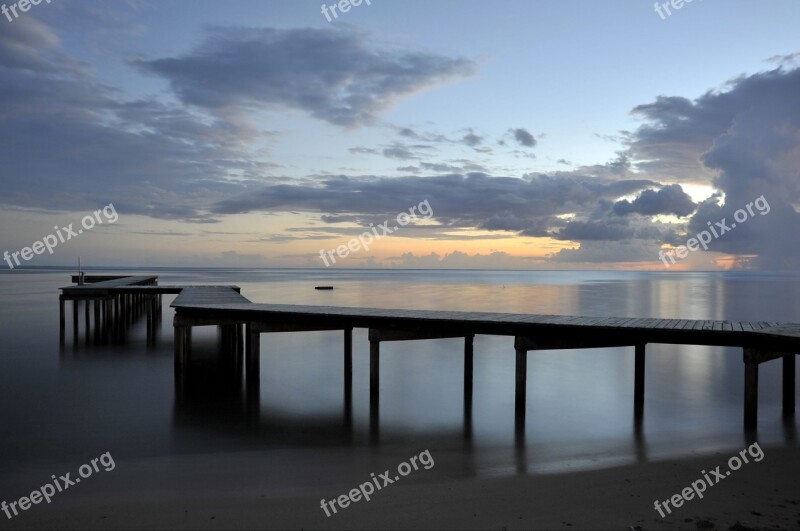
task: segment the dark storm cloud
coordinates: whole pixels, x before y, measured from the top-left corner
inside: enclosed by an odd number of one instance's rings
[[[166,78],[183,102],[224,114],[230,112],[231,106],[300,109],[319,119],[336,125],[353,126],[372,123],[399,98],[456,78],[464,78],[476,73],[477,65],[471,60],[412,51],[381,51],[365,34],[349,30],[323,29],[213,28],[201,46],[183,56],[137,61],[138,67]]]
[[[663,241],[668,233],[649,223],[634,223],[622,218],[606,218],[601,220],[581,221],[569,221],[560,231],[551,233],[554,238],[562,240],[568,240],[577,242],[594,241],[613,241],[640,240]]]
[[[425,199],[429,200],[438,223],[447,226],[467,228],[482,227],[492,230],[528,230],[544,236],[544,226],[552,216],[577,211],[591,211],[599,200],[612,201],[621,195],[630,194],[654,183],[647,181],[635,180],[606,183],[587,177],[573,175],[556,177],[545,175],[530,176],[525,178],[493,177],[480,173],[426,177],[409,176],[399,178],[331,176],[313,184],[284,184],[257,188],[218,203],[213,211],[219,214],[228,214],[261,211],[275,212],[290,211],[320,212],[330,215],[353,215],[370,220],[403,211]]]
[[[633,201],[623,200],[614,204],[613,213],[622,216],[634,213],[646,215],[673,214],[679,217],[685,217],[695,211],[696,205],[691,199],[689,195],[685,193],[680,185],[676,184],[656,190],[648,189],[641,192]]]
[[[713,178],[713,183],[724,195],[724,205],[719,207],[716,199],[703,203],[690,221],[690,231],[694,232],[725,217],[729,220],[736,211],[763,195],[772,207],[771,214],[748,221],[713,242],[712,249],[735,254],[758,253],[757,266],[774,268],[797,267],[800,263],[800,248],[794,235],[800,231],[800,218],[793,206],[800,203],[800,70],[780,68],[734,79],[721,91],[709,92],[694,100],[676,97],[661,97],[652,103],[638,106],[634,111],[647,122],[631,135],[628,155],[633,159],[648,160],[637,165],[646,173],[657,178],[670,175],[684,180],[707,181]]]

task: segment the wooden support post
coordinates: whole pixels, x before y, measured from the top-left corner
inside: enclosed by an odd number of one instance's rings
[[[228,349],[228,342],[230,341],[229,334],[229,328],[225,325],[218,325],[219,343],[219,351],[222,356]]]
[[[237,373],[241,375],[242,371],[244,367],[244,336],[243,325],[239,323],[235,325],[236,339],[236,352],[235,352],[237,368]],[[160,305],[160,299],[157,303]],[[159,313],[160,311],[160,306],[159,307]]]
[[[635,347],[635,368],[634,397],[634,414],[637,419],[643,417],[644,407],[645,379],[645,344],[637,344]]]
[[[352,338],[353,328],[345,328],[343,333],[344,335],[344,368],[345,382],[352,383]]]
[[[352,336],[353,328],[346,328],[344,331],[344,381],[345,397],[352,396]]]
[[[90,341],[90,302],[87,298],[83,300],[84,308],[84,318],[85,344],[88,345]]]
[[[148,304],[148,309],[146,317],[146,321],[147,343],[148,347],[155,347],[155,317],[153,303],[153,299],[152,296]]]
[[[344,414],[344,425],[347,429],[352,428],[352,332],[353,328],[344,328],[344,335],[344,402],[343,406]]]
[[[472,406],[473,381],[474,335],[465,336],[464,351],[464,400],[465,408],[469,407],[470,411]]]
[[[175,351],[175,370],[176,374],[181,374],[185,372],[188,366],[191,347],[191,326],[180,325],[182,326],[174,326],[175,339],[175,343],[174,347]]]
[[[469,445],[472,440],[472,434],[473,430],[472,423],[473,385],[473,345],[474,335],[465,336],[464,351],[464,387],[463,436]]]
[[[124,339],[124,315],[122,299],[123,295],[117,295],[115,298],[115,326],[117,337],[121,343]]]
[[[515,398],[515,416],[519,418],[524,418],[526,407],[526,390],[527,368],[527,350],[524,348],[516,348],[516,375]]]
[[[230,371],[231,374],[235,374],[236,370],[235,335],[235,325],[226,324],[218,325],[219,333],[219,359],[226,372]]]
[[[379,401],[380,367],[380,341],[372,340],[370,342],[370,402],[377,404]]]
[[[104,339],[108,340],[113,325],[112,308],[112,299],[108,298],[104,300],[105,320],[105,324]]]
[[[246,366],[246,376],[249,381],[258,381],[260,378],[260,332],[256,330],[255,326],[248,322],[246,326],[247,343]]]
[[[754,362],[745,362],[745,377],[744,400],[744,428],[747,430],[755,430],[757,427],[758,403],[758,364]]]
[[[95,345],[99,343],[101,327],[100,308],[100,303],[99,299],[93,299],[93,304],[94,330],[93,332]]]
[[[518,469],[525,469],[524,463],[526,408],[527,351],[527,349],[524,344],[524,338],[517,337],[515,340],[516,360],[515,412],[515,446],[522,454],[522,458],[518,463]]]
[[[793,416],[795,409],[795,372],[796,363],[795,354],[791,353],[783,356],[782,381],[783,379],[783,412],[784,416]]]
[[[74,341],[78,342],[77,341],[79,324],[78,310],[78,306],[80,301],[73,298],[72,305],[73,335]]]
[[[62,350],[62,352],[65,345],[65,314],[64,316],[65,308],[64,295],[59,295],[59,345]]]
[[[380,369],[379,365],[380,359],[380,341],[371,339],[370,342],[370,441],[378,444],[380,431],[379,426],[380,413],[379,400],[380,396],[379,385],[379,381]]]
[[[99,317],[98,321],[99,325],[97,339],[98,344],[105,341],[106,335],[106,324],[107,326],[106,313],[105,300],[99,299],[96,302],[98,307]]]
[[[236,363],[237,351],[237,339],[238,325],[233,324],[227,326],[229,335],[228,340],[228,353],[235,367]]]

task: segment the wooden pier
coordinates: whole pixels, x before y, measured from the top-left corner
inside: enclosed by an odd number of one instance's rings
[[[77,343],[81,321],[80,316],[83,312],[84,333],[86,343],[103,344],[124,342],[129,326],[142,317],[146,317],[148,345],[155,346],[156,330],[161,321],[162,309],[162,294],[180,294],[188,286],[158,285],[158,276],[109,276],[95,275],[83,277],[83,284],[63,287],[59,299],[60,342],[64,346],[66,333],[66,306],[69,301],[72,306],[73,341]],[[223,286],[224,291],[238,293],[239,286]],[[72,282],[77,283],[80,277],[72,276]],[[203,286],[198,288],[214,289],[214,286]]]
[[[475,335],[513,336],[516,360],[515,389],[515,410],[518,427],[524,427],[528,351],[547,350],[628,347],[634,348],[634,414],[640,420],[644,410],[646,345],[652,343],[730,347],[742,348],[744,368],[744,428],[749,431],[757,428],[759,364],[781,358],[783,365],[782,395],[784,416],[793,416],[795,409],[795,356],[800,350],[800,324],[789,323],[640,318],[591,317],[471,312],[461,312],[259,304],[248,301],[235,286],[175,286],[180,294],[174,301],[175,357],[176,375],[185,370],[191,357],[191,328],[195,326],[219,326],[234,366],[243,366],[248,381],[258,383],[260,367],[260,335],[264,333],[339,330],[343,332],[343,374],[345,403],[352,401],[352,332],[354,328],[367,329],[370,343],[370,413],[376,427],[380,394],[380,342],[464,337],[464,403],[471,411],[473,368],[473,339]],[[106,290],[109,296],[139,290],[142,295],[159,293],[154,277],[127,277],[141,286],[126,285],[122,279],[85,286],[65,288],[62,297],[62,330],[63,326],[63,296],[76,297],[88,288]]]

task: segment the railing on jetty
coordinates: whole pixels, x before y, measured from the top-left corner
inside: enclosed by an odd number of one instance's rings
[[[260,333],[342,330],[344,334],[344,383],[346,400],[352,397],[352,329],[367,328],[370,345],[370,415],[377,415],[379,400],[381,342],[464,337],[464,385],[465,403],[472,409],[473,339],[475,335],[514,336],[516,354],[515,411],[518,422],[525,417],[527,369],[527,353],[532,350],[578,349],[613,347],[635,347],[634,412],[639,419],[643,413],[645,385],[645,350],[648,343],[736,347],[743,348],[744,376],[744,426],[746,430],[756,429],[758,408],[758,372],[760,364],[775,359],[783,359],[782,404],[784,415],[793,416],[795,409],[795,356],[800,350],[800,324],[769,322],[743,322],[675,319],[587,317],[475,312],[462,312],[256,304],[243,297],[236,286],[175,286],[180,294],[174,301],[175,359],[176,375],[185,371],[191,355],[191,329],[195,326],[219,326],[235,366],[244,366],[248,380],[257,382],[260,374]],[[155,280],[145,287],[125,286],[120,278],[115,286],[99,284],[62,288],[63,296],[75,297],[93,287],[107,290],[107,296],[124,293],[126,289],[158,291]],[[131,282],[142,282],[142,277],[128,277]]]

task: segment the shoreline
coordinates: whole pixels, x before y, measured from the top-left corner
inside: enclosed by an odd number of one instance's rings
[[[367,504],[362,500],[327,518],[320,507],[320,500],[333,498],[357,485],[343,479],[342,488],[314,485],[294,486],[288,494],[255,463],[257,453],[209,454],[119,462],[116,471],[85,482],[71,494],[63,494],[49,505],[37,505],[9,522],[2,513],[1,529],[232,529],[587,529],[729,529],[738,523],[738,529],[787,529],[800,527],[800,492],[795,475],[800,468],[800,448],[796,447],[763,447],[764,457],[760,462],[751,462],[706,491],[702,500],[694,499],[661,519],[653,506],[656,499],[664,500],[680,492],[707,471],[727,462],[736,452],[714,454],[675,461],[651,462],[598,470],[556,474],[485,478],[428,480],[414,474],[376,494]],[[272,474],[281,475],[272,464]]]

